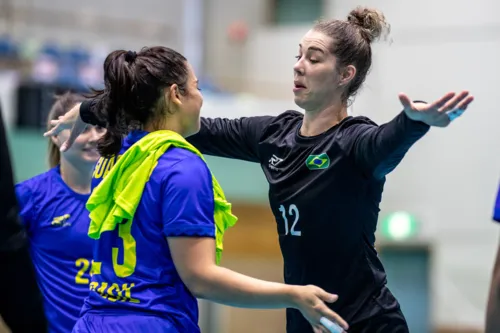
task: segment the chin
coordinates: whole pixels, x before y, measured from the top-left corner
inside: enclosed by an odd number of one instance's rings
[[[90,163],[95,164],[99,160],[100,156],[98,153],[87,153],[82,156],[81,157],[82,162],[86,163]]]
[[[306,109],[307,105],[307,103],[302,99],[296,96],[294,99],[295,104],[300,108],[302,109]]]

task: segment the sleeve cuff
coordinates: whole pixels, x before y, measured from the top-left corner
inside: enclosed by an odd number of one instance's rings
[[[94,103],[94,99],[90,99],[82,102],[80,106],[80,117],[83,122],[94,126],[99,125],[101,125],[99,121],[94,113],[92,113],[91,109]]]
[[[191,226],[180,223],[176,224],[164,227],[163,232],[166,237],[208,237],[215,238],[215,226]]]

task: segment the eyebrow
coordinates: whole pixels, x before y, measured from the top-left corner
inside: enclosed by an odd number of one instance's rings
[[[324,50],[318,47],[312,46],[310,46],[307,51],[316,51],[320,52],[324,54],[325,52]],[[302,48],[302,44],[299,44],[299,47]]]

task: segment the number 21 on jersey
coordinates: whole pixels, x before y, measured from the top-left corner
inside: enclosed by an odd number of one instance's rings
[[[284,223],[285,232],[284,235],[290,234],[292,236],[301,236],[301,232],[298,228],[297,224],[299,220],[300,216],[298,208],[295,204],[288,205],[288,210],[284,205],[280,205],[279,210],[281,212]],[[290,224],[291,221],[291,226]]]

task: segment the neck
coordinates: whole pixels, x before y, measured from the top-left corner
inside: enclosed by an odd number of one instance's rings
[[[344,103],[340,105],[332,105],[326,108],[320,110],[308,111],[306,110],[300,131],[300,134],[304,136],[314,136],[319,135],[327,131],[327,130],[341,122],[343,119],[347,117],[347,107]]]
[[[148,122],[150,123],[144,125],[143,129],[148,132],[152,132],[162,130],[167,130],[175,132],[179,134],[183,137],[185,138],[186,136],[185,130],[181,124],[180,120],[174,115],[169,117],[168,118],[168,119],[161,122],[155,121],[157,122]]]
[[[77,193],[82,194],[90,194],[93,166],[87,166],[86,163],[82,163],[83,166],[78,167],[69,162],[65,160],[61,160],[60,166],[60,170],[61,176],[63,180],[71,189]]]

